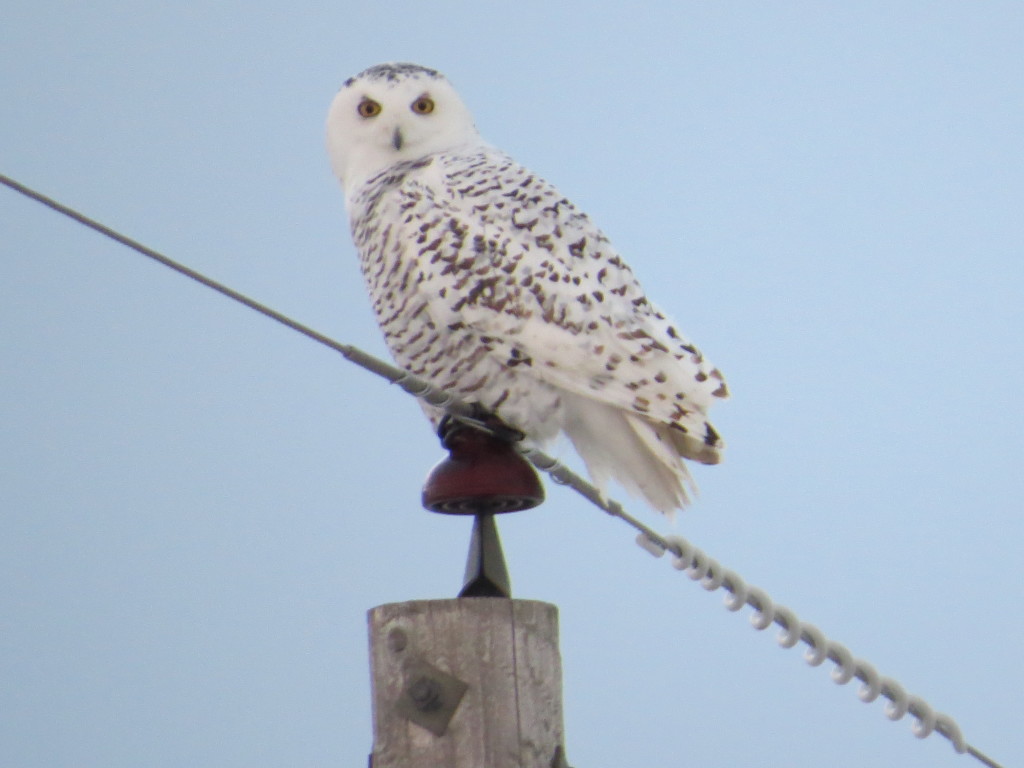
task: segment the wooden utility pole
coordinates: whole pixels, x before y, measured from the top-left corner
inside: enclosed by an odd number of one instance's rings
[[[531,508],[543,502],[543,491],[535,472],[506,440],[456,425],[442,436],[450,456],[433,469],[424,488],[423,504],[432,511],[475,516],[464,587],[458,599],[412,601],[378,606],[369,612],[374,740],[370,768],[566,768],[562,712],[561,675],[556,606],[544,602],[511,599],[508,576],[493,515]]]
[[[551,768],[564,764],[561,677],[556,606],[543,602],[484,597],[410,602],[382,605],[370,611],[370,632],[374,725],[373,768]]]

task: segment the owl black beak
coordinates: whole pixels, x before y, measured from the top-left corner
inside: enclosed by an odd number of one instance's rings
[[[403,144],[403,138],[401,130],[399,127],[396,127],[393,134],[392,139],[392,144],[395,150],[397,151],[401,149]]]

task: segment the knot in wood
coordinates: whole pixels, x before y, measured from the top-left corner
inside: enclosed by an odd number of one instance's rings
[[[394,628],[387,633],[387,646],[392,652],[397,653],[404,651],[408,643],[408,638],[405,632],[400,628]]]

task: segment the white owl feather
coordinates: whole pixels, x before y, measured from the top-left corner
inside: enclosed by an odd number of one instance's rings
[[[345,82],[330,108],[326,136],[333,168],[344,186],[354,239],[377,317],[391,352],[401,366],[469,402],[476,402],[541,446],[562,432],[568,435],[599,488],[610,478],[666,514],[685,506],[692,483],[682,457],[709,464],[720,461],[723,442],[706,418],[711,403],[728,395],[722,376],[646,297],[631,271],[592,221],[549,184],[479,138],[470,113],[447,80],[436,71],[410,64],[378,64]],[[435,426],[442,414],[430,406],[425,407]]]

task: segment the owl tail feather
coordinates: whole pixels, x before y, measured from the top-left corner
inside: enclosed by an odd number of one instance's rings
[[[643,499],[654,508],[670,517],[687,505],[696,489],[692,479],[680,456],[667,426],[652,422],[641,416],[586,397],[566,393],[562,399],[565,410],[563,428],[586,465],[594,483],[604,495],[608,479],[614,479],[632,496]]]

